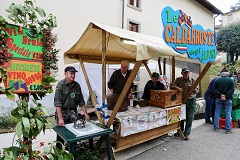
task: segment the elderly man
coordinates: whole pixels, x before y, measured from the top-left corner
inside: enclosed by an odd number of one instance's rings
[[[75,73],[78,72],[73,66],[67,66],[64,71],[65,73],[65,79],[62,80],[57,84],[55,94],[54,101],[54,105],[56,108],[56,117],[57,125],[59,126],[63,126],[68,123],[72,123],[72,117],[77,117],[77,106],[81,106],[85,116],[85,117],[88,122],[90,118],[88,114],[86,109],[85,104],[79,83],[75,81]],[[61,137],[57,135],[57,141],[64,143],[64,141]],[[61,148],[61,147],[58,143],[56,147]]]
[[[185,137],[185,140],[189,140],[189,136],[191,131],[192,123],[194,119],[194,116],[196,108],[196,95],[198,92],[198,90],[197,87],[188,99],[186,103],[186,124],[184,129],[184,121],[181,121],[180,127]],[[195,83],[195,79],[189,76],[189,69],[187,68],[183,68],[181,72],[182,76],[183,77],[178,77],[170,87],[172,89],[176,89],[180,92],[182,92],[182,100],[186,97],[188,92],[191,88],[194,83]]]
[[[107,96],[107,99],[110,111],[111,110],[113,110],[116,103],[127,81],[129,77],[131,72],[128,70],[130,65],[129,61],[122,61],[121,64],[121,68],[113,72],[113,73],[108,83],[108,87],[111,94]],[[131,97],[132,99],[132,94],[133,82],[131,86],[128,90],[128,92],[121,105],[119,111],[126,111],[128,108]]]
[[[232,130],[231,123],[232,122],[231,117],[232,105],[232,101],[234,90],[234,81],[229,77],[229,73],[228,70],[223,70],[222,72],[222,76],[216,80],[213,86],[213,91],[216,96],[216,100],[215,104],[216,106],[215,110],[214,123],[214,131],[216,131],[217,132],[219,128],[219,118],[223,107],[225,109],[226,115],[226,120],[225,129],[227,134],[235,132]]]

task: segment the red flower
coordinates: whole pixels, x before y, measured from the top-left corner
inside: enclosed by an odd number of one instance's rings
[[[22,157],[18,157],[18,160],[22,160]]]
[[[47,159],[47,155],[43,155],[43,158],[46,159]]]
[[[35,152],[37,153],[35,154],[40,154],[42,152],[39,150]]]
[[[24,144],[27,144],[28,140],[26,140],[25,139]]]
[[[40,147],[44,146],[44,142],[40,142]]]
[[[25,149],[24,147],[23,152],[26,153],[27,151],[26,147]]]

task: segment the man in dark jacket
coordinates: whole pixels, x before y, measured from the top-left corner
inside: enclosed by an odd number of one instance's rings
[[[221,73],[218,73],[216,77],[213,79],[212,80],[209,85],[206,92],[205,91],[204,97],[206,102],[205,113],[205,123],[213,124],[215,111],[215,101],[216,99],[215,94],[214,94],[212,89],[215,81],[220,77],[221,77]],[[212,115],[212,121],[210,118]]]
[[[219,118],[223,107],[225,109],[226,115],[226,120],[225,129],[227,134],[235,132],[232,129],[231,125],[232,119],[231,121],[232,102],[233,95],[234,91],[234,81],[229,77],[229,73],[228,70],[224,70],[223,69],[221,78],[217,79],[214,84],[213,89],[213,91],[216,96],[216,101],[215,105],[216,105],[215,111],[214,122],[214,131],[216,131],[216,133],[219,129]]]
[[[150,99],[150,90],[163,90],[168,88],[166,87],[159,81],[158,82],[159,76],[159,74],[155,72],[153,72],[151,77],[151,81],[150,79],[146,84],[144,88],[144,92],[142,98],[143,99],[145,99],[149,101]]]
[[[113,73],[108,83],[108,87],[111,93],[107,96],[108,106],[110,110],[113,110],[116,103],[127,81],[129,77],[131,72],[128,70],[130,65],[129,61],[122,61],[121,64],[121,68],[113,72]],[[121,105],[119,111],[125,111],[127,110],[129,105],[129,101],[132,97],[132,94],[133,82],[131,86],[128,91],[128,92]]]

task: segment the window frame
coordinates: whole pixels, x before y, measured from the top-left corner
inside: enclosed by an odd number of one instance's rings
[[[129,30],[130,26],[130,23],[137,24],[138,26],[138,32],[136,33],[141,33],[141,23],[137,21],[131,19],[127,19],[127,27],[130,32],[131,31],[133,30]],[[133,31],[133,32],[134,32],[135,31]]]
[[[142,3],[142,0],[137,0],[136,1],[138,1],[138,7],[135,6],[131,4],[130,3],[131,0],[128,0],[128,2],[127,6],[133,9],[140,11],[142,11],[141,7]],[[135,1],[135,0],[132,0],[134,1]]]

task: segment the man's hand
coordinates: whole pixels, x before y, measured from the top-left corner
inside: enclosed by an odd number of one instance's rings
[[[183,92],[183,89],[181,88],[177,88],[177,89],[179,92]]]
[[[131,91],[128,95],[128,99],[131,99],[132,98],[132,94]]]
[[[64,120],[61,118],[62,119],[58,119],[58,126],[64,126]]]
[[[221,95],[221,100],[225,100],[224,101],[226,100],[226,96],[222,94]]]
[[[89,121],[90,120],[90,116],[87,114],[85,114],[86,121]]]

